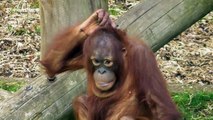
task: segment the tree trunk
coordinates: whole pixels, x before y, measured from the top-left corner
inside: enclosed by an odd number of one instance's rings
[[[107,0],[40,0],[41,27],[42,31],[41,37],[42,37],[41,49],[42,57],[47,47],[51,42],[52,39],[57,32],[65,28],[71,26],[69,25],[74,25],[80,23],[86,19],[91,13],[100,8],[107,10]]]

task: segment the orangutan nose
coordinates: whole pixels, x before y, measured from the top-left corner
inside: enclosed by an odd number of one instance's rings
[[[102,74],[106,73],[106,70],[103,68],[99,68],[98,71],[98,73]]]

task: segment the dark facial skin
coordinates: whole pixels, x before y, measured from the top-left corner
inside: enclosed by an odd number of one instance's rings
[[[102,40],[98,42],[97,47],[93,52],[93,54],[90,58],[93,66],[95,70],[93,75],[95,82],[96,87],[100,90],[102,91],[106,91],[112,88],[116,81],[116,77],[114,71],[114,65],[112,51],[110,46],[110,42],[106,42],[105,40]]]
[[[95,81],[95,84],[98,89],[102,91],[106,91],[113,87],[114,83],[115,85],[116,78],[114,73],[111,68],[113,64],[114,63],[110,60],[106,58],[98,58],[100,59],[93,57],[91,59],[93,64],[95,67],[95,71],[93,76]]]

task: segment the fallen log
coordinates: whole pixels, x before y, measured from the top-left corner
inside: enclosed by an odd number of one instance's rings
[[[199,20],[203,17],[208,13],[213,10],[213,1],[209,0],[155,0],[145,0],[144,2],[140,3],[134,7],[116,21],[116,22],[119,26],[119,28],[124,29],[126,29],[128,33],[132,36],[142,39],[154,50],[152,51],[156,51],[166,44],[175,37]]]

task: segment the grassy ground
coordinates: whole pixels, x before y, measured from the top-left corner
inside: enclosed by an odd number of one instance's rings
[[[24,81],[20,80],[9,79],[5,79],[0,77],[0,89],[1,89],[11,92],[15,92],[21,88],[25,83]]]
[[[212,116],[213,110],[213,93],[211,92],[202,92],[192,93],[186,92],[183,92],[179,93],[173,93],[172,96],[173,99],[177,105],[183,116],[184,120],[213,120],[213,114]]]

